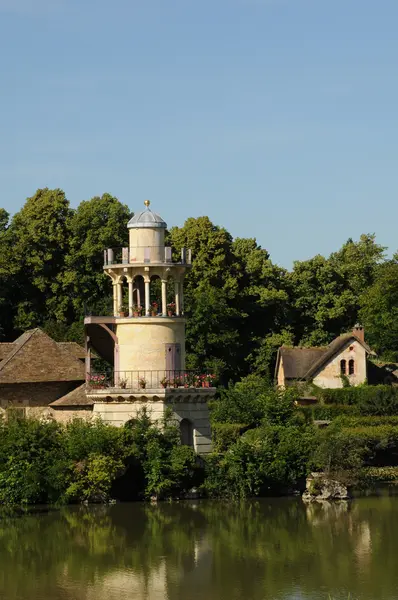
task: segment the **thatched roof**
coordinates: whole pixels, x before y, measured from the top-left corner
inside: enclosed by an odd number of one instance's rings
[[[279,369],[280,361],[283,360],[284,375],[285,379],[303,380],[311,380],[319,370],[331,359],[353,341],[358,342],[365,350],[367,354],[374,355],[374,353],[367,344],[351,332],[337,337],[327,347],[287,347],[283,346],[279,348],[277,358],[275,373],[276,378]]]

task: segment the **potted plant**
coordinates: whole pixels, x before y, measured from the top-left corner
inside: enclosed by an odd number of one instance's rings
[[[163,377],[160,381],[160,383],[163,388],[167,388],[170,384],[170,380],[166,377]]]
[[[157,316],[158,312],[158,304],[155,300],[151,305],[151,312],[152,316]]]
[[[133,307],[133,315],[134,317],[138,317],[141,316],[142,312],[142,310],[141,306],[135,305]]]
[[[211,387],[211,385],[214,381],[215,379],[215,375],[213,374],[207,374],[203,376],[202,383],[202,387]]]
[[[175,309],[176,307],[175,302],[172,302],[167,304],[167,313],[169,317],[171,317],[175,315]]]
[[[122,317],[127,317],[129,313],[128,306],[124,305],[122,305],[119,312],[119,316]]]
[[[146,387],[146,382],[145,378],[139,378],[138,384],[139,382],[139,386],[141,389],[145,389]]]
[[[107,387],[106,386],[106,376],[102,374],[95,374],[97,375],[92,374],[94,375],[89,375],[88,379],[88,383],[91,388],[99,389]]]
[[[120,379],[119,382],[119,387],[123,389],[126,389],[127,385],[127,379]]]

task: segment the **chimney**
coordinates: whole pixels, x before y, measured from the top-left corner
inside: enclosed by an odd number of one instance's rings
[[[365,334],[364,327],[358,323],[354,326],[353,333],[357,338],[363,342],[365,342]]]

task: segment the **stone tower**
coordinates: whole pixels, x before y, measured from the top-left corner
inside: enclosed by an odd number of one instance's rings
[[[210,424],[207,401],[215,394],[212,375],[185,370],[185,323],[183,301],[183,285],[185,273],[191,268],[191,251],[183,248],[178,257],[171,247],[165,245],[165,231],[167,226],[161,217],[151,210],[149,201],[145,201],[146,209],[135,215],[127,225],[129,232],[129,247],[104,250],[104,272],[112,279],[113,295],[113,314],[109,316],[90,316],[85,318],[87,359],[86,364],[87,377],[86,393],[94,402],[94,412],[107,422],[120,426],[136,415],[145,406],[154,420],[161,419],[167,407],[171,409],[175,419],[179,422],[183,443],[193,446],[198,453],[207,454],[211,448]],[[92,351],[111,365],[106,371],[96,372],[92,367]]]

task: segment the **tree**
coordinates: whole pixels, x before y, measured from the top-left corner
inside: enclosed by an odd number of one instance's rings
[[[371,286],[364,290],[360,298],[360,304],[361,308],[359,314],[360,321],[365,326],[367,338],[372,348],[380,354],[384,354],[387,359],[391,358],[394,360],[398,360],[398,259],[393,259],[379,266],[375,281]]]
[[[319,255],[307,261],[295,262],[293,270],[289,277],[291,287],[294,316],[294,328],[296,340],[305,345],[325,344],[341,333],[350,329],[358,319],[359,303],[359,297],[363,290],[373,282],[377,268],[384,256],[384,248],[375,243],[375,235],[362,235],[359,241],[355,242],[349,239],[338,252],[334,253],[327,259]]]
[[[103,251],[107,248],[128,246],[128,233],[127,224],[132,215],[127,206],[109,194],[104,194],[100,197],[96,196],[90,200],[81,202],[71,218],[68,251],[66,255],[64,268],[58,274],[54,290],[54,294],[51,313],[58,319],[70,323],[83,316],[85,304],[91,308],[99,307],[102,312],[107,305],[111,306],[112,293],[110,279],[103,273]]]
[[[45,188],[37,190],[34,196],[30,197],[20,211],[15,214],[10,224],[3,233],[1,242],[3,252],[0,263],[0,272],[10,283],[10,303],[12,298],[11,314],[13,314],[13,326],[17,329],[24,330],[42,323],[51,307],[53,296],[53,286],[58,274],[62,269],[68,249],[69,228],[72,212],[64,192],[59,189],[51,190]]]

